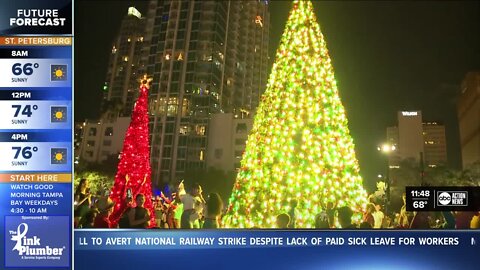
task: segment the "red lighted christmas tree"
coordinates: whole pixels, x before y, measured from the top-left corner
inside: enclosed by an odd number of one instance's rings
[[[150,212],[150,227],[155,225],[154,207],[152,201],[151,174],[150,160],[149,129],[148,125],[149,121],[147,110],[148,100],[149,79],[145,76],[141,81],[139,97],[134,106],[130,124],[125,137],[123,148],[118,166],[114,184],[110,197],[115,204],[113,212],[109,217],[114,226],[116,226],[120,218],[125,211],[127,207],[135,207],[135,198],[137,194],[145,194],[145,202],[144,207]],[[132,196],[132,204],[127,203],[127,192],[130,188]]]

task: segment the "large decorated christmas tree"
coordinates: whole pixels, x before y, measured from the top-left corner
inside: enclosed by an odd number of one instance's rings
[[[130,124],[127,130],[124,142],[123,148],[118,166],[114,184],[110,197],[115,204],[113,212],[109,218],[113,225],[117,225],[120,218],[125,211],[127,207],[135,207],[135,199],[136,195],[141,194],[145,195],[145,202],[144,207],[150,212],[150,226],[154,226],[155,222],[154,209],[152,201],[151,173],[150,160],[149,130],[148,126],[149,122],[147,104],[148,106],[148,97],[149,81],[145,76],[141,81],[140,90],[140,94],[134,106]],[[131,193],[131,201],[127,202],[128,193]]]
[[[297,228],[309,228],[314,226],[314,218],[330,201],[338,207],[347,206],[358,213],[366,207],[367,196],[362,184],[358,162],[355,156],[353,141],[349,133],[346,113],[339,97],[333,69],[326,45],[310,1],[295,0],[289,16],[269,79],[266,91],[263,96],[255,117],[253,127],[247,141],[246,148],[224,221],[227,227],[246,228],[254,227],[265,228],[275,228],[276,215],[290,212],[293,199],[298,202],[295,213],[295,222]]]

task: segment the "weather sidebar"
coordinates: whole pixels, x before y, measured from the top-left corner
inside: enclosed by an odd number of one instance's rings
[[[72,44],[73,40],[72,21],[72,0],[47,0],[43,1],[25,0],[17,1],[1,1],[0,6],[0,143],[0,231],[0,269],[72,269],[72,263],[72,126],[73,117],[72,96]]]

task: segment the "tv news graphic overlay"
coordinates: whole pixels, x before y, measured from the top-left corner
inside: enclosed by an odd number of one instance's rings
[[[407,211],[480,211],[480,187],[466,186],[468,187],[406,187],[406,201]]]
[[[403,230],[255,230],[107,230],[97,229],[93,230],[76,230],[74,239],[75,243],[75,269],[157,269],[159,261],[164,269],[207,269],[211,268],[212,260],[204,258],[213,258],[215,264],[227,269],[389,269],[393,267],[401,269],[478,269],[478,251],[480,243],[479,230],[431,230],[427,231]],[[132,260],[132,251],[140,253],[142,260]],[[104,258],[116,258],[108,261]],[[248,260],[239,260],[239,258],[248,258]]]
[[[72,1],[56,0],[35,1],[20,0],[18,1],[1,1],[0,7],[0,80],[0,228],[5,231],[0,236],[1,253],[0,268],[47,269],[55,268],[71,269],[72,250],[71,233],[72,221],[72,72]]]

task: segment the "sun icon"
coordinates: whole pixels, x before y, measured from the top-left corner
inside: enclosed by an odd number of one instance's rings
[[[53,69],[53,76],[58,79],[63,79],[65,74],[65,70],[61,66],[57,66],[57,67]]]
[[[63,153],[55,153],[55,155],[54,159],[58,162],[63,161],[64,159]]]
[[[67,118],[66,111],[66,107],[58,106],[52,106],[51,109],[51,122],[66,122],[66,116]]]
[[[67,66],[65,65],[52,65],[51,68],[51,77],[52,81],[62,81],[66,80],[67,72]]]
[[[62,69],[58,69],[56,70],[55,71],[55,76],[59,78],[62,77],[63,77],[63,75],[64,71]]]
[[[54,113],[53,117],[57,120],[62,120],[64,116],[63,111],[59,110],[58,111],[54,111]]]
[[[51,155],[52,164],[65,164],[66,162],[66,150],[64,149],[52,149],[51,153],[52,157]]]

